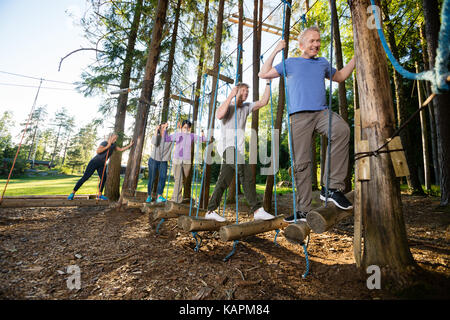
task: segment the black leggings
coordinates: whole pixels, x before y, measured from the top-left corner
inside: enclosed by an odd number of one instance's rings
[[[73,191],[77,191],[82,185],[85,182],[89,179],[96,170],[100,179],[99,188],[101,193],[103,190],[105,183],[107,179],[107,167],[106,169],[105,167],[103,181],[102,179],[103,171],[105,163],[104,160],[92,159],[88,164],[85,171],[83,175],[80,179],[76,184]]]

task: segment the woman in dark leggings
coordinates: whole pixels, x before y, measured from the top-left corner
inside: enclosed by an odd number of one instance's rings
[[[73,200],[76,192],[92,175],[96,170],[100,178],[98,198],[102,200],[109,200],[104,196],[102,194],[103,190],[107,177],[107,169],[105,168],[106,162],[111,156],[114,151],[122,152],[128,149],[134,144],[132,140],[128,146],[121,148],[116,146],[117,134],[113,133],[109,137],[107,141],[103,141],[100,145],[97,150],[97,154],[91,160],[88,164],[85,171],[83,175],[80,179],[76,184],[74,188],[72,193],[68,196],[68,200]]]

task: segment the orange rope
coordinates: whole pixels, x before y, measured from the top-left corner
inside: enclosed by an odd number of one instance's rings
[[[106,163],[108,159],[109,152],[109,148],[108,148],[106,156],[103,170],[101,179],[100,183],[98,187],[98,193],[99,195],[100,193],[100,187],[102,186],[103,182],[104,175],[106,167]],[[98,200],[99,196],[98,194],[97,198]]]
[[[35,107],[38,95],[41,87],[42,82],[41,78],[40,82],[33,105],[27,122],[20,141],[17,151],[14,158],[12,166],[10,170],[6,184],[3,190],[2,195],[0,199],[0,204],[2,203],[4,196],[5,193],[10,180],[17,158],[20,151],[21,146],[29,124],[31,120]]]

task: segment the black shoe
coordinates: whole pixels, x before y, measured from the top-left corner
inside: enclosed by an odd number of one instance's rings
[[[306,223],[306,218],[307,212],[297,211],[296,215],[297,217],[297,221],[305,221]],[[284,219],[285,222],[290,223],[294,223],[295,221],[295,215],[292,215]]]
[[[353,208],[352,203],[347,199],[342,191],[336,189],[332,189],[330,188],[328,192],[328,201],[332,201],[335,205],[341,209],[345,210],[349,210]],[[326,194],[325,187],[322,187],[320,197],[321,200],[324,201],[326,200]]]

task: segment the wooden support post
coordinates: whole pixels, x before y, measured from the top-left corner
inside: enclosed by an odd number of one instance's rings
[[[284,220],[284,215],[280,215],[275,218],[270,220],[257,220],[244,223],[240,224],[234,224],[221,227],[219,231],[219,234],[222,241],[230,241],[240,239],[245,237],[262,233],[273,230],[280,229],[284,228],[287,224]]]
[[[339,208],[329,201],[327,207],[323,206],[312,210],[307,214],[307,222],[311,229],[316,233],[322,233],[328,230],[332,227],[338,222],[347,217],[353,214],[353,209],[347,210],[343,210]],[[348,193],[347,192],[346,196],[352,203],[354,200],[354,192],[352,191]]]
[[[234,223],[230,221],[220,222],[214,220],[209,220],[202,218],[198,218],[191,216],[180,216],[178,219],[178,227],[188,232],[205,231],[218,231],[221,227]]]
[[[297,221],[297,223],[292,223],[287,226],[284,231],[284,235],[287,240],[295,244],[303,244],[306,238],[310,233],[311,229],[305,221]]]
[[[56,199],[3,199],[3,200],[0,206],[2,208],[10,208],[33,207],[68,207],[104,206],[108,206],[110,202],[105,200],[98,200],[94,199],[84,200],[78,200]]]

